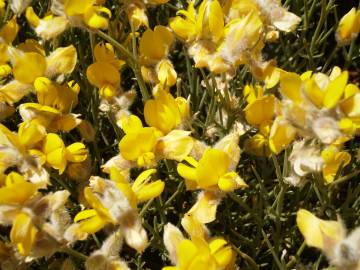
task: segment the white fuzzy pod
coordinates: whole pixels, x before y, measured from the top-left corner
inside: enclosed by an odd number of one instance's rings
[[[184,239],[184,237],[180,230],[176,227],[170,223],[167,223],[164,227],[164,231],[163,238],[164,244],[169,254],[169,257],[171,261],[174,265],[176,265],[178,260],[176,252],[176,248],[179,243]]]

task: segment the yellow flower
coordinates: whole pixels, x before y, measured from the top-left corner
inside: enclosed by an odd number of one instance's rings
[[[125,1],[125,9],[128,16],[129,20],[133,26],[136,31],[140,28],[139,27],[143,25],[143,26],[148,27],[149,25],[148,18],[146,14],[146,7],[144,3],[140,0],[129,0]]]
[[[188,42],[193,40],[196,38],[200,38],[209,39],[216,43],[223,37],[224,29],[224,15],[221,6],[217,0],[203,0],[197,12],[196,12],[194,7],[194,3],[191,1],[186,11],[185,10],[181,10],[176,14],[184,16],[184,18],[178,16],[174,18],[170,21],[170,26],[177,35]]]
[[[12,172],[6,176],[5,182],[5,186],[0,188],[0,204],[4,205],[8,205],[13,207],[18,206],[22,207],[24,205],[31,199],[35,196],[37,192],[39,187],[35,184],[26,181],[23,176],[14,172]],[[10,234],[10,239],[12,243],[16,245],[18,250],[21,255],[25,256],[29,255],[30,252],[35,241],[36,235],[38,231],[36,227],[33,225],[31,217],[27,213],[19,211],[18,209],[14,209],[12,214],[14,218],[12,228]]]
[[[108,20],[111,16],[110,10],[104,7],[96,5],[96,0],[64,0],[64,10],[66,15],[70,17],[73,16],[77,16],[82,17],[83,20],[89,27],[99,29],[104,29],[108,28]]]
[[[60,130],[66,132],[68,132],[74,128],[79,124],[81,120],[77,118],[79,115],[71,114],[63,114],[58,110],[49,106],[44,106],[40,104],[34,103],[25,103],[20,105],[19,110],[21,116],[24,121],[28,121],[35,120],[39,124],[47,128],[47,130],[52,132],[56,132]]]
[[[40,44],[34,40],[27,40],[23,43],[19,44],[17,48],[9,48],[9,52],[10,60],[13,66],[13,71],[14,79],[1,87],[0,90],[0,101],[5,102],[11,105],[18,101],[30,92],[33,88],[33,83],[35,88],[39,86],[38,79],[41,81],[48,80],[47,84],[51,85],[50,79],[56,79],[60,82],[63,81],[64,77],[72,72],[76,64],[77,58],[76,48],[72,46],[56,48],[49,56],[45,57],[45,53],[44,50]],[[63,100],[67,94],[71,97],[73,95],[63,93]],[[28,72],[30,70],[33,72]]]
[[[120,84],[120,73],[115,67],[108,63],[104,62],[96,62],[88,67],[87,72],[87,77],[91,84],[92,84],[99,88],[99,95],[106,98],[110,98],[114,96]]]
[[[13,70],[14,78],[18,81],[25,84],[32,84],[35,80],[35,79],[44,75],[46,70],[47,66],[46,60],[44,56],[38,53],[32,52],[26,53],[20,53],[16,55],[14,61]],[[30,69],[33,72],[29,72]]]
[[[278,104],[278,101],[274,95],[264,95],[264,90],[262,86],[256,85],[254,86],[250,85],[246,85],[243,91],[243,96],[247,99],[248,105],[244,109],[246,121],[253,126],[258,127],[269,125],[274,119]]]
[[[49,78],[53,78],[59,75],[62,76],[72,73],[76,65],[77,61],[77,53],[76,48],[72,45],[65,47],[60,47],[55,50],[47,57],[46,56],[47,68],[45,75]]]
[[[360,97],[360,91],[358,87],[356,85],[352,84],[348,84],[345,88],[344,92],[345,98],[345,99],[340,102],[340,108],[343,113],[347,116],[352,119],[356,119],[360,117],[360,111],[359,107]]]
[[[360,10],[355,10],[357,9],[353,8],[341,18],[335,35],[337,41],[340,46],[343,46],[348,44],[353,40],[355,40],[360,31]]]
[[[330,81],[330,82],[326,88],[325,91],[324,102],[323,100],[324,107],[329,109],[334,108],[342,97],[344,93],[345,88],[347,84],[348,78],[348,72],[344,70],[341,74],[334,79]]]
[[[241,64],[250,64],[247,54],[251,53],[251,58],[255,58],[254,54],[255,55],[260,51],[263,46],[263,42],[261,40],[261,34],[263,31],[263,24],[257,12],[249,12],[247,15],[230,21],[226,26],[225,31],[225,40],[221,45],[219,49],[223,58],[234,66],[237,66]]]
[[[154,31],[150,29],[147,29],[142,36],[140,40],[139,51],[140,49],[140,55],[142,59],[142,63],[145,65],[151,65],[159,62],[163,59],[167,57],[169,49],[173,42],[173,36],[171,32],[168,28],[164,26],[159,25],[154,28]]]
[[[66,167],[66,162],[67,164],[65,153],[65,147],[64,143],[60,137],[56,134],[52,133],[48,133],[43,143],[43,146],[42,151],[46,157],[46,162],[52,167],[59,170],[59,172],[61,175],[64,171]]]
[[[34,86],[37,95],[38,103],[24,103],[20,105],[20,114],[24,121],[35,121],[39,124],[43,125],[47,130],[55,132],[59,130],[67,132],[76,127],[80,122],[80,120],[76,118],[80,115],[71,114],[70,111],[77,105],[78,99],[78,94],[80,90],[78,85],[73,83],[59,85],[59,84],[53,82],[45,77],[39,77],[34,81]]]
[[[45,128],[34,121],[30,121],[32,122],[24,122],[19,125],[18,132],[18,137],[20,141],[24,147],[29,148],[33,146],[39,142],[46,136],[46,132]]]
[[[16,16],[14,16],[8,21],[7,21],[5,25],[1,28],[0,32],[0,36],[6,44],[11,44],[14,40],[17,35],[18,32],[20,27],[19,26],[17,23]],[[3,59],[0,61],[4,61]],[[7,59],[7,58],[8,57],[4,58]]]
[[[129,183],[117,168],[113,167],[110,170],[110,179],[115,181],[116,185],[125,195],[128,199],[132,207],[136,208],[137,204],[144,202],[157,197],[163,192],[165,184],[163,181],[159,180],[151,181],[151,175],[155,174],[157,170],[153,169],[146,170],[139,174],[139,175],[132,184]]]
[[[101,97],[107,98],[111,98],[116,95],[117,91],[120,86],[120,81],[121,79],[119,69],[123,66],[124,62],[116,58],[112,45],[105,43],[99,43],[95,46],[94,53],[96,62],[90,65],[87,69],[86,73],[87,77],[91,84],[99,88],[99,93]]]
[[[191,131],[177,130],[173,130],[163,137],[159,138],[155,147],[155,151],[156,155],[162,158],[179,161],[180,162],[189,155],[193,148],[194,143],[194,139],[190,135]]]
[[[163,267],[162,270],[217,270],[234,269],[234,263],[235,255],[231,248],[225,240],[221,238],[214,239],[207,243],[203,238],[195,236],[191,238],[191,240],[184,238],[179,230],[171,224],[167,224],[165,227],[164,236],[164,241],[172,259],[172,262],[177,266],[171,266]]]
[[[4,77],[8,76],[11,72],[12,70],[10,66],[8,64],[9,59],[8,50],[9,47],[15,39],[20,28],[17,22],[16,16],[13,16],[11,19],[6,22],[0,30],[0,38],[2,39],[2,43],[0,45],[0,77]]]
[[[21,100],[23,97],[29,93],[29,86],[25,84],[23,84],[15,80],[13,80],[8,83],[0,87],[0,103],[4,102],[10,105],[12,105],[17,102]]]
[[[80,26],[86,26],[95,29],[108,29],[108,21],[112,15],[110,10],[100,5],[97,0],[66,0],[53,5],[52,11],[55,14],[49,14],[43,18],[39,18],[34,11],[32,7],[27,7],[25,15],[29,23],[40,37],[46,40],[56,37],[67,29],[71,25],[79,27]]]
[[[34,11],[32,7],[28,7],[25,12],[25,16],[30,25],[34,28],[35,31],[38,36],[45,40],[49,40],[56,37],[62,33],[68,28],[70,23],[68,19],[64,16],[58,16],[48,15],[43,18],[39,18]]]
[[[318,218],[310,212],[304,209],[300,209],[297,213],[296,221],[300,231],[303,235],[307,244],[308,245],[322,250],[329,249],[329,243],[332,247],[346,237],[345,236],[346,231],[342,222],[338,221],[326,221]]]
[[[23,205],[35,195],[39,187],[35,184],[26,181],[23,176],[14,172],[12,172],[6,176],[5,181],[5,186],[0,188],[0,203],[3,204],[19,205]]]
[[[259,128],[259,133],[250,138],[246,142],[245,147],[249,152],[259,156],[268,156],[272,152],[276,154],[280,153],[283,150],[295,139],[296,134],[296,130],[287,119],[282,116],[278,116],[274,119],[276,115],[278,102],[274,95],[270,95],[264,96],[264,91],[262,87],[256,85],[255,87],[247,85],[244,89],[243,95],[247,98],[248,104],[244,109],[246,121],[251,125]]]
[[[265,137],[262,133],[258,133],[246,140],[245,145],[245,150],[250,153],[259,156],[263,156],[268,157],[271,153],[271,151],[269,147],[268,134]]]
[[[246,101],[250,104],[257,100],[258,99],[264,96],[264,89],[259,85],[258,84],[254,86],[252,85],[250,85],[246,84],[243,90],[243,95],[246,99]]]
[[[212,222],[216,219],[216,215],[217,207],[220,203],[221,199],[221,195],[217,192],[209,191],[204,191],[198,194],[196,203],[192,207],[184,216],[181,221],[182,226],[191,237],[195,236],[205,238],[208,234],[205,224]]]
[[[125,159],[137,162],[138,166],[153,166],[155,163],[155,156],[154,152],[158,137],[159,137],[155,129],[151,127],[144,127],[134,132],[129,132],[120,140],[119,147],[120,153]]]
[[[65,156],[66,154],[66,159],[71,162],[79,163],[85,161],[88,155],[88,151],[85,146],[84,144],[77,142],[66,147],[66,151]]]
[[[164,183],[159,180],[149,184],[150,175],[154,173],[154,170],[145,171],[138,177],[132,186],[127,182],[121,172],[112,167],[111,174],[113,181],[94,176],[90,178],[90,186],[84,189],[85,198],[91,208],[82,211],[77,214],[74,219],[76,223],[69,227],[68,233],[75,233],[76,239],[84,240],[87,236],[100,230],[107,224],[113,224],[119,227],[126,240],[127,244],[141,253],[147,245],[147,235],[141,224],[141,220],[137,213],[137,200],[143,201],[159,195],[162,191],[164,187]]]
[[[34,87],[36,91],[38,102],[39,104],[52,107],[58,110],[63,113],[69,113],[72,108],[76,107],[78,102],[78,98],[79,88],[71,84],[72,83],[60,85],[54,83],[46,77],[38,77],[34,83]]]
[[[184,40],[189,46],[189,53],[194,59],[196,67],[208,67],[210,70],[218,73],[227,71],[228,67],[224,62],[224,60],[218,52],[218,48],[223,40],[225,31],[224,20],[224,15],[220,3],[216,0],[203,0],[198,9],[195,11],[194,2],[190,1],[187,10],[181,10],[177,12],[177,17],[171,19],[169,25],[178,37]]]
[[[301,20],[298,16],[290,12],[285,8],[281,6],[281,1],[271,1],[267,0],[263,1],[239,0],[233,0],[231,1],[225,1],[224,10],[230,19],[233,19],[245,16],[250,13],[255,12],[262,15],[262,19],[267,26],[267,27],[271,29],[275,27],[280,30],[285,32],[289,32],[293,31]]]
[[[175,70],[171,61],[167,59],[164,59],[157,64],[156,69],[157,75],[160,85],[166,87],[170,87],[176,84],[177,74]]]
[[[24,123],[19,126],[19,134],[13,133],[4,126],[0,124],[0,143],[2,151],[0,151],[0,173],[4,173],[9,167],[16,166],[23,175],[32,182],[40,185],[44,188],[47,184],[49,179],[48,174],[44,168],[42,168],[43,160],[43,154],[36,149],[31,149],[31,147],[38,147],[45,135],[43,128],[34,122],[29,123]]]
[[[134,115],[122,117],[119,121],[119,124],[126,134],[121,140],[119,144],[120,154],[125,160],[136,161],[138,166],[150,167],[155,165],[157,159],[164,158],[176,160],[180,161],[189,154],[193,146],[193,139],[189,136],[190,132],[179,130],[173,130],[164,136],[162,132],[156,128],[152,127],[143,127],[140,119]],[[161,114],[157,115],[156,112],[151,118],[150,123],[157,125],[162,118]],[[170,103],[173,105],[178,106],[171,96],[172,101],[176,104]],[[150,113],[152,114],[155,112],[150,110],[144,114]],[[164,127],[164,125],[160,123],[158,128]],[[178,113],[177,117],[181,117],[179,110]],[[166,112],[170,108],[164,107]],[[146,115],[144,119],[148,119]],[[172,123],[164,123],[167,124],[174,124]],[[164,94],[172,96],[167,93]],[[156,119],[157,116],[160,120]],[[172,122],[174,119],[170,119]]]
[[[254,102],[250,103],[246,106],[244,110],[245,114],[245,117],[248,123],[254,126],[264,125],[265,124],[269,123],[273,120],[275,113],[275,106],[276,100],[275,96],[271,95],[267,96],[266,96],[259,98],[257,98]]]
[[[339,101],[343,97],[345,89],[347,85],[348,77],[348,72],[346,71],[340,72],[340,73],[332,77],[323,76],[322,74],[316,74],[311,77],[311,73],[304,73],[302,77],[295,73],[283,72],[281,73],[280,84],[281,93],[297,105],[302,104],[305,102],[302,91],[307,95],[312,103],[319,108],[324,108],[331,109],[338,105]]]
[[[116,55],[113,47],[110,43],[106,43],[100,42],[95,46],[94,51],[94,55],[96,62],[106,62],[114,66],[115,68],[119,69],[126,63],[122,60],[118,59]]]
[[[18,250],[21,255],[26,256],[30,253],[36,239],[37,234],[38,230],[34,225],[30,216],[27,213],[21,212],[17,214],[13,223],[12,228],[10,234],[10,238],[11,242],[17,245]]]
[[[95,233],[103,228],[106,224],[111,223],[115,223],[108,210],[102,204],[99,200],[94,194],[88,186],[84,190],[84,195],[87,202],[92,208],[92,209],[83,210],[76,215],[73,222],[79,222],[79,230],[86,233],[91,234]]]
[[[350,163],[351,159],[351,155],[348,153],[344,151],[340,151],[337,147],[331,145],[325,149],[321,152],[321,155],[324,161],[323,170],[322,168],[323,176],[327,184],[333,182],[336,175],[340,167],[340,166],[344,167]]]
[[[281,72],[280,89],[284,99],[281,110],[283,117],[299,130],[303,136],[313,136],[325,144],[340,144],[350,139],[356,132],[358,128],[356,103],[359,90],[354,84],[348,84],[348,79],[349,75],[347,71],[342,71],[339,67],[334,67],[330,75],[319,73],[313,74],[310,70],[300,75],[295,73]]]
[[[175,84],[176,82],[177,75],[171,62],[167,58],[168,53],[169,49],[173,42],[173,35],[169,29],[163,26],[159,25],[154,28],[154,31],[147,29],[144,33],[140,40],[140,46],[139,46],[142,68],[142,72],[144,77],[147,81],[155,83],[160,82],[161,86],[169,87]],[[152,74],[154,71],[157,75],[157,81]]]
[[[302,82],[301,78],[298,74],[289,72],[282,73],[282,74],[280,78],[280,89],[282,94],[296,104],[298,104],[302,102],[301,89]]]
[[[169,133],[172,130],[178,126],[181,122],[181,116],[180,112],[179,107],[175,100],[171,94],[161,90],[156,94],[155,99],[151,99],[146,102],[144,108],[144,115],[146,123],[150,126],[156,128],[165,134]]]
[[[53,133],[48,133],[43,141],[42,152],[46,158],[46,163],[53,168],[59,170],[59,174],[62,174],[65,170],[68,162],[73,162],[77,163],[86,160],[88,155],[88,151],[85,146],[81,143],[74,143],[66,147],[63,141],[58,135]]]
[[[359,245],[357,240],[359,236],[360,228],[358,227],[348,234],[347,234],[345,226],[339,216],[337,221],[325,220],[318,218],[307,210],[300,209],[297,214],[297,223],[299,228],[305,239],[305,242],[310,246],[320,249],[327,257],[331,265],[335,266],[338,269],[356,269],[359,264],[359,258],[356,254],[359,249]]]
[[[178,164],[177,171],[185,180],[188,188],[191,189],[200,188],[208,190],[219,190],[227,192],[239,188],[247,187],[246,183],[245,183],[235,171],[228,171],[231,164],[230,158],[224,151],[209,148],[204,153],[202,157],[198,162],[192,158],[189,157],[184,159],[192,166],[190,166],[183,163]]]
[[[269,146],[272,152],[276,154],[280,153],[283,150],[291,143],[293,142],[296,136],[296,129],[285,119],[281,116],[278,116],[274,121],[271,127],[269,137]]]

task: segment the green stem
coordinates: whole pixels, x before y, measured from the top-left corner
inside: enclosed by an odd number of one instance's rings
[[[263,230],[261,230],[262,234],[267,245],[271,252],[275,262],[280,270],[284,270],[285,269],[277,256],[272,245],[271,244],[266,234]]]
[[[10,11],[11,2],[13,1],[9,0],[8,1],[5,13],[3,20],[3,24],[5,24],[9,17]]]
[[[333,188],[339,184],[343,183],[359,174],[360,174],[360,170],[357,170],[347,175],[337,179],[337,180],[329,184],[329,187],[332,188]]]
[[[251,265],[251,268],[255,270],[259,270],[260,269],[257,264],[250,256],[245,253],[244,253],[237,248],[238,247],[232,246],[234,250],[238,253],[240,257],[244,259],[249,265],[250,267]]]
[[[348,68],[351,63],[352,57],[355,47],[355,40],[353,40],[350,45],[349,51],[346,56],[346,60],[345,58],[346,61],[344,67],[346,69]]]
[[[154,199],[152,199],[148,201],[142,208],[139,214],[141,218],[145,213],[148,208],[149,208],[152,203]]]
[[[151,98],[150,94],[149,93],[144,80],[143,79],[141,72],[141,68],[139,60],[137,51],[136,36],[135,34],[136,32],[134,28],[133,24],[131,24],[132,38],[132,44],[133,58],[136,60],[134,64],[133,65],[133,70],[135,74],[140,90],[142,97],[143,102],[145,103],[145,101]]]
[[[283,178],[283,174],[282,174],[280,166],[276,157],[273,153],[271,157],[274,164],[276,175],[278,179],[280,184],[283,184],[284,183]]]
[[[230,193],[228,194],[230,198],[238,204],[245,210],[249,213],[252,213],[252,211],[249,206],[240,199],[237,195],[233,193]]]
[[[125,134],[122,129],[120,129],[116,122],[115,116],[113,112],[111,111],[109,111],[108,114],[108,118],[115,132],[118,139],[121,139]]]
[[[62,251],[76,258],[83,260],[87,260],[88,256],[85,255],[69,247],[66,247],[62,249]]]
[[[314,50],[314,48],[322,27],[324,22],[326,18],[326,9],[327,5],[326,4],[326,0],[321,0],[321,13],[320,18],[318,23],[314,34],[311,41],[310,47],[310,51],[313,56]]]
[[[182,191],[184,186],[184,182],[182,181],[181,181],[176,190],[166,202],[165,201],[164,208],[168,206],[178,194]]]
[[[101,244],[99,240],[95,234],[92,234],[92,236],[95,242],[97,247],[100,248],[101,248]]]
[[[297,251],[295,256],[293,257],[292,258],[286,265],[286,266],[288,269],[293,267],[299,257],[300,257],[306,246],[306,245],[305,241],[304,241]]]
[[[340,47],[336,46],[326,61],[322,69],[322,72],[325,72],[330,64],[339,48]]]
[[[95,138],[92,144],[94,148],[96,160],[101,163],[101,157],[100,152],[98,146],[97,140],[99,132],[99,98],[98,91],[88,84],[88,81],[86,81],[88,85],[87,89],[91,90],[90,91],[90,103],[93,122],[95,133]],[[93,33],[89,32],[89,36],[91,49],[92,57],[93,61],[95,61],[94,51],[95,45],[95,37]]]

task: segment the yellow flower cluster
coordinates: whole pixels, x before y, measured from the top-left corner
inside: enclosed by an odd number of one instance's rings
[[[309,70],[300,74],[277,67],[275,59],[264,59],[265,46],[278,40],[281,35],[295,31],[302,18],[282,6],[279,0],[218,0],[186,1],[152,0],[116,1],[94,0],[51,0],[44,11],[31,1],[23,0],[0,1],[2,23],[0,33],[0,225],[9,228],[7,236],[0,238],[0,269],[24,269],[40,258],[49,258],[57,252],[76,253],[77,242],[93,238],[98,246],[87,256],[82,254],[86,270],[128,270],[130,265],[120,257],[122,241],[141,255],[151,245],[163,245],[153,237],[161,233],[171,266],[165,266],[162,270],[223,270],[238,269],[235,250],[246,258],[240,250],[234,249],[229,236],[210,233],[209,224],[215,221],[220,204],[238,190],[246,192],[252,187],[240,169],[242,151],[246,156],[268,158],[285,153],[287,168],[283,174],[283,185],[303,186],[319,173],[324,186],[330,186],[353,158],[345,145],[360,133],[360,89],[347,70],[335,66],[328,73]],[[296,209],[298,226],[308,245],[322,250],[331,263],[340,269],[359,269],[360,262],[358,229],[347,236],[343,221],[325,221],[302,209]],[[174,179],[196,198],[187,210],[178,209],[178,220],[187,235],[167,221],[158,226],[154,217],[154,228],[143,218],[153,201],[165,208],[161,196],[168,193],[167,184]],[[354,43],[360,30],[360,11],[353,8],[339,22],[335,35],[337,47],[343,47]],[[176,10],[166,25],[154,25],[148,16],[153,10],[166,6]],[[245,66],[253,80],[240,90],[229,91],[240,66]],[[196,122],[204,112],[202,107],[208,96],[212,98],[201,135],[197,130]],[[191,91],[184,91],[181,84],[186,75],[190,81],[196,68],[203,76],[203,81],[190,82]],[[188,73],[176,61],[175,55],[186,54]],[[111,130],[114,141],[108,142],[101,130]],[[85,34],[90,40],[72,40],[78,33]],[[121,26],[118,18],[126,14]],[[62,269],[74,269],[67,266],[64,260]],[[96,236],[100,234],[105,240],[100,242]],[[215,120],[209,125],[211,116]]]
[[[277,39],[279,31],[289,32],[294,30],[296,26],[300,21],[300,18],[284,9],[277,1],[254,1],[250,0],[242,1],[224,1],[222,6],[218,0],[203,1],[197,10],[192,1],[186,10],[180,10],[177,17],[173,18],[170,22],[170,26],[178,37],[184,41],[188,46],[189,53],[194,59],[196,68],[207,67],[214,73],[228,72],[232,73],[240,65],[247,65],[257,78],[268,81],[274,71],[274,67],[271,61],[265,62],[262,57],[261,53],[266,41],[273,41]]]
[[[246,148],[255,155],[266,156],[279,153],[293,143],[298,146],[293,151],[290,158],[293,168],[292,175],[287,179],[294,184],[300,184],[300,178],[311,172],[322,171],[325,181],[331,184],[340,166],[348,165],[352,157],[342,149],[345,143],[355,136],[358,132],[357,96],[359,92],[358,86],[348,82],[348,72],[335,67],[330,74],[306,72],[300,75],[280,70],[279,88],[282,98],[279,99],[270,93],[266,95],[266,91],[259,85],[252,86],[248,84],[244,89],[244,94],[247,98],[248,105],[244,109],[246,120],[252,126],[258,128],[258,133],[246,141]],[[308,147],[302,142],[296,142],[297,138],[308,141],[314,140],[318,141],[317,147],[311,145],[312,150],[308,151]],[[318,159],[312,166],[306,165],[306,171],[294,163],[300,164],[307,163],[309,158]],[[308,157],[305,152],[309,153]]]

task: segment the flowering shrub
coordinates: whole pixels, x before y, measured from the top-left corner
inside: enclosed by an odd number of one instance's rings
[[[101,270],[154,269],[172,270],[294,269],[360,269],[360,186],[357,180],[359,174],[360,94],[360,5],[354,1],[310,0],[206,0],[0,0],[0,269],[78,269]]]

